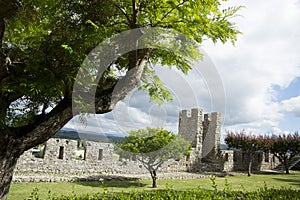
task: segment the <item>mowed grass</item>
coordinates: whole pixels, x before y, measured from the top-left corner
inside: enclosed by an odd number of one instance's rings
[[[63,194],[66,195],[74,193],[78,195],[89,194],[102,193],[108,190],[110,192],[119,192],[123,191],[127,192],[145,190],[153,190],[151,187],[151,180],[145,180],[141,181],[108,181],[103,184],[99,182],[78,182],[68,183],[64,182],[58,183],[12,183],[9,195],[8,200],[28,199],[34,188],[38,188],[38,194],[41,199],[47,199],[48,195],[54,195],[59,196]],[[296,189],[300,189],[300,172],[292,171],[290,175],[282,174],[254,174],[250,177],[244,175],[240,175],[221,177],[216,177],[215,182],[219,190],[229,187],[233,190],[250,191],[254,191],[266,186],[269,188],[283,188],[281,187]],[[200,188],[206,190],[213,190],[212,185],[212,180],[208,178],[203,179],[180,179],[158,180],[158,189],[164,189],[167,187],[177,190],[181,190],[193,188]]]

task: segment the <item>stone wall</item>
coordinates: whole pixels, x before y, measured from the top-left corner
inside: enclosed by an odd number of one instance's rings
[[[99,160],[98,161],[112,162],[113,158],[114,151],[114,147],[113,144],[109,143],[99,143],[88,141],[87,141],[85,146],[85,148],[86,146],[84,159],[91,162]]]
[[[83,156],[78,157],[78,142],[74,140],[64,139],[49,139],[45,145],[42,158],[38,158],[34,156],[34,149],[27,151],[20,157],[16,166],[14,180],[17,181],[22,181],[22,177],[27,176],[34,181],[42,176],[47,181],[57,181],[54,175],[65,176],[92,176],[102,174],[147,174],[148,172],[140,162],[127,159],[114,159],[114,145],[110,143],[99,143],[88,141],[84,142]],[[201,109],[192,109],[190,110],[182,110],[179,115],[179,134],[186,140],[192,143],[192,150],[189,156],[182,159],[180,161],[170,160],[164,163],[159,169],[160,172],[182,172],[186,171],[193,172],[201,172],[246,171],[249,159],[246,154],[240,151],[220,150],[221,118],[221,114],[216,112],[205,114],[203,118]],[[263,152],[256,152],[253,163],[252,170],[264,170],[273,169],[279,165],[279,161],[271,154]]]
[[[260,151],[258,152],[256,152],[253,158],[252,166],[252,170],[257,171],[268,170],[276,168],[280,163],[278,159],[274,157],[274,155],[273,154]],[[248,169],[249,156],[245,153],[241,151],[234,151],[233,158],[233,170],[236,171],[247,171]]]
[[[45,144],[44,155],[44,159],[49,160],[57,159],[66,160],[72,160],[76,158],[76,156],[75,152],[77,149],[77,141],[73,140],[63,139],[49,139]]]
[[[99,143],[87,141],[85,147],[85,157],[81,159],[76,158],[77,142],[78,141],[66,139],[49,139],[45,145],[44,154],[44,158],[38,158],[33,155],[33,149],[26,151],[18,160],[14,173],[14,177],[13,181],[17,182],[28,181],[44,181],[51,182],[56,181],[72,180],[74,179],[69,177],[79,176],[80,177],[84,176],[88,176],[92,177],[101,174],[145,174],[149,173],[140,162],[127,159],[114,160],[114,146],[110,143]],[[160,172],[172,172],[185,171],[186,168],[181,161],[169,160],[162,165],[159,169]]]
[[[233,171],[234,169],[234,164],[233,159],[234,155],[234,151],[230,150],[221,150],[221,154],[223,155],[223,171],[230,172],[228,171]]]
[[[111,175],[118,174],[148,174],[149,172],[144,168],[142,164],[137,161],[133,161],[127,160],[106,162],[100,161],[91,162],[84,160],[63,160],[59,159],[47,160],[40,158],[34,158],[30,159],[21,157],[18,161],[14,174],[14,182],[19,182],[26,181],[23,177],[31,177],[27,181],[36,182],[52,182],[68,180],[69,182],[69,177],[92,177],[96,175],[107,174]],[[159,172],[185,172],[185,167],[181,163],[173,160],[164,163],[160,169],[159,167]],[[65,177],[61,180],[57,180],[57,176],[60,177]]]

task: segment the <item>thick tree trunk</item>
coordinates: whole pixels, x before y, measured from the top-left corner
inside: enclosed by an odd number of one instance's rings
[[[15,166],[18,158],[14,157],[6,157],[0,160],[0,169],[1,167],[0,176],[0,199],[3,200],[7,197],[12,179]]]
[[[16,142],[12,137],[8,137],[8,134],[2,133],[0,133],[1,135],[0,140],[0,170],[1,168],[0,175],[0,199],[2,200],[6,199],[9,190],[13,175],[13,172],[16,164],[19,157],[24,151],[21,150]]]
[[[156,171],[154,170],[152,171],[150,171],[152,179],[152,186],[153,188],[157,188],[157,178]]]
[[[0,199],[5,199],[9,191],[11,181],[13,176],[13,172],[18,159],[23,152],[33,147],[46,141],[50,138],[62,127],[72,118],[72,112],[71,107],[66,105],[66,108],[62,107],[57,113],[50,116],[42,122],[38,124],[32,129],[26,130],[26,126],[22,129],[17,128],[11,128],[5,127],[0,134],[0,166],[1,170],[0,175]],[[22,130],[24,132],[22,135]]]

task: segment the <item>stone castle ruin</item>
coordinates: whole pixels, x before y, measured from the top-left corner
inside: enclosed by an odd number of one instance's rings
[[[208,171],[212,172],[247,171],[247,160],[249,160],[246,154],[240,151],[236,151],[224,149],[221,149],[220,141],[221,131],[221,124],[222,122],[221,113],[217,112],[209,113],[203,115],[202,109],[195,108],[197,109],[186,110],[182,110],[179,115],[179,134],[186,140],[191,142],[192,146],[192,151],[186,163],[187,169],[185,170],[192,172],[203,172]],[[279,166],[279,162],[275,156],[269,153],[263,152],[256,152],[256,153],[252,168],[256,171],[274,169]]]
[[[139,163],[134,159],[121,158],[116,152],[113,143],[103,143],[88,141],[79,141],[68,139],[64,139],[52,138],[43,145],[25,152],[19,159],[15,170],[14,181],[73,181],[75,180],[69,176],[89,176],[97,174],[141,174],[149,172]],[[192,109],[190,110],[182,110],[179,114],[179,121],[178,134],[193,145],[190,155],[180,160],[170,160],[163,165],[160,169],[161,172],[216,172],[247,171],[247,155],[240,151],[234,151],[220,148],[221,123],[221,114],[217,112],[209,113],[203,115],[202,109]],[[272,154],[263,152],[256,152],[256,158],[253,162],[253,170],[263,170],[274,169],[279,166],[279,162]],[[60,175],[59,180],[54,175]]]

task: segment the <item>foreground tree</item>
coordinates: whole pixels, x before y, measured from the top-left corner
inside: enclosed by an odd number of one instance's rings
[[[150,172],[152,180],[152,187],[155,188],[157,187],[157,169],[166,161],[170,159],[176,159],[180,158],[184,155],[187,155],[190,148],[191,144],[180,138],[176,135],[168,131],[161,128],[148,128],[146,129],[141,129],[134,131],[129,132],[129,136],[125,138],[125,140],[120,146],[120,148],[128,152],[124,153],[130,154],[136,157],[136,159],[142,163],[146,169]]]
[[[228,146],[228,147],[233,148],[239,149],[246,154],[249,158],[247,161],[248,169],[248,176],[251,176],[251,171],[253,159],[256,151],[257,151],[263,148],[263,137],[261,136],[257,136],[249,134],[246,134],[246,133],[242,131],[243,132],[235,132],[237,133],[232,132],[228,132],[226,136],[225,141]]]
[[[77,0],[0,0],[0,142],[0,198],[5,199],[8,193],[15,165],[20,155],[25,151],[49,139],[73,117],[72,106],[73,85],[79,68],[86,55],[99,43],[115,34],[131,29],[143,27],[155,27],[170,28],[180,32],[200,43],[205,39],[224,42],[230,41],[234,42],[238,33],[234,24],[229,19],[236,14],[238,8],[232,8],[220,10],[220,0],[197,1],[184,0],[180,1],[108,0],[83,1]],[[189,61],[184,58],[201,56],[197,48],[187,41],[178,40],[185,55],[181,56],[161,49],[142,49],[130,52],[120,56],[111,63],[100,78],[95,96],[95,113],[105,113],[111,111],[116,103],[123,98],[141,81],[140,88],[149,91],[152,98],[161,101],[165,99],[169,99],[170,93],[164,89],[148,63],[159,63],[163,65],[174,66],[186,74],[191,67]],[[123,85],[115,99],[111,102],[112,94],[118,82],[126,79],[130,81],[130,85]],[[142,71],[149,75],[142,80]]]
[[[287,135],[285,134],[279,135],[265,136],[264,140],[265,142],[265,149],[269,150],[272,153],[278,158],[280,162],[283,166],[286,174],[289,174],[289,171],[292,159],[293,158],[298,154],[300,153],[300,137],[297,131],[296,133]]]

